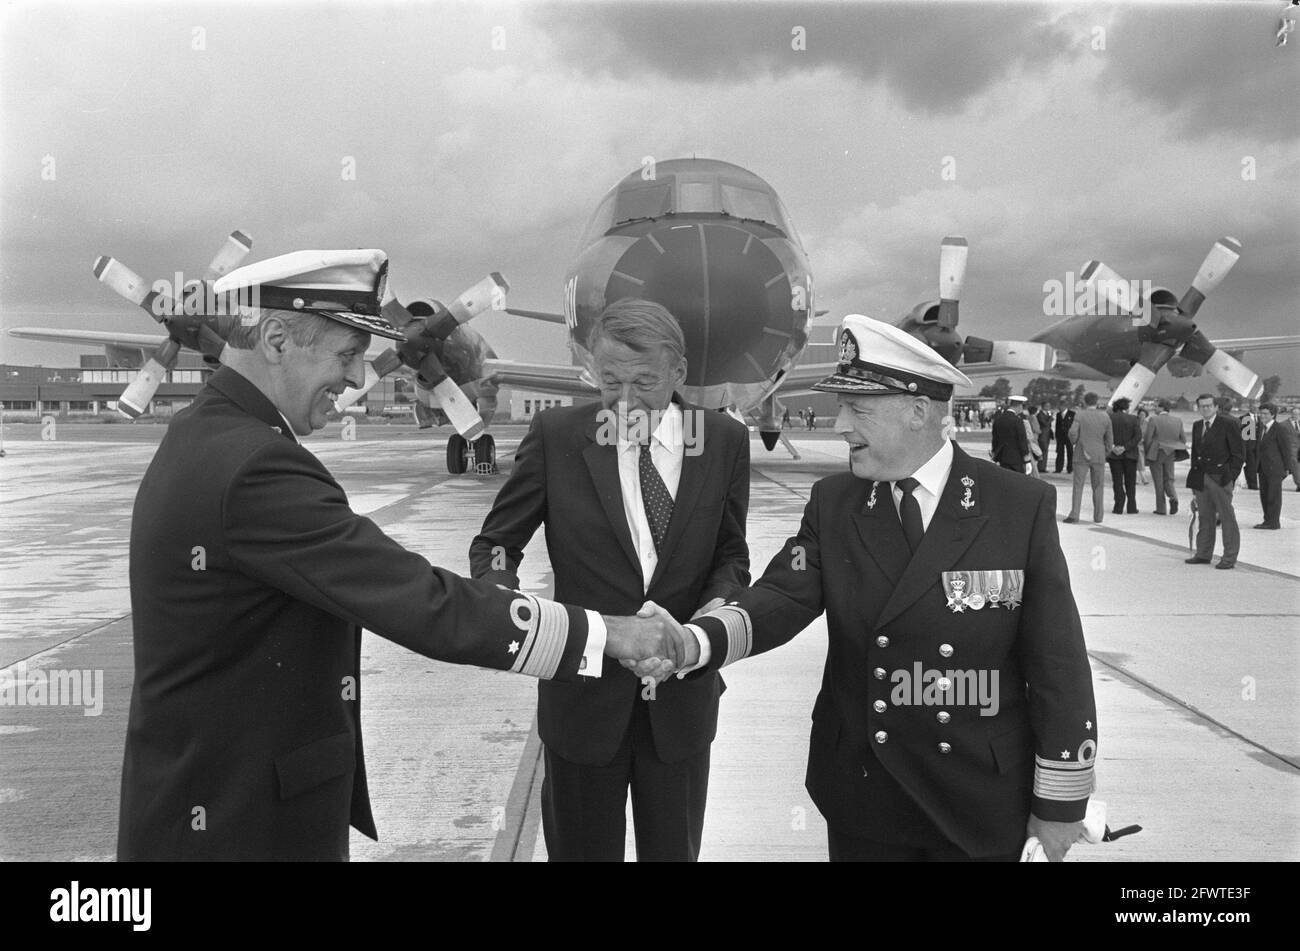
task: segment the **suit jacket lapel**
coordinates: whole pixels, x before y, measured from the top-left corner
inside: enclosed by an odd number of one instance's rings
[[[951,472],[942,493],[938,507],[923,537],[919,548],[912,556],[875,623],[877,627],[883,626],[907,609],[941,580],[941,572],[949,570],[972,543],[989,518],[981,514],[981,488],[973,460],[954,443],[954,456]],[[906,554],[907,549],[900,525],[897,538],[902,552]],[[970,499],[963,505],[969,487]]]
[[[853,516],[854,523],[865,547],[892,585],[897,585],[907,565],[907,542],[891,494],[891,484],[883,483],[867,483],[864,505]],[[875,495],[875,505],[870,504],[873,491]]]
[[[590,444],[583,450],[583,456],[591,475],[595,492],[621,548],[640,577],[641,569],[625,514],[619,475],[617,445],[601,445],[597,443],[596,436],[599,426],[598,413],[601,405],[595,404],[592,417],[586,432]]]

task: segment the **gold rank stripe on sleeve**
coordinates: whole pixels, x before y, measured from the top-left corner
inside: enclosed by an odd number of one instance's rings
[[[1094,789],[1094,762],[1053,761],[1036,755],[1033,790],[1033,795],[1044,800],[1067,802],[1076,802],[1087,798]]]
[[[722,605],[706,615],[717,619],[723,623],[727,638],[727,654],[720,666],[724,667],[749,656],[753,646],[752,622],[748,613],[745,609],[732,605]]]
[[[567,642],[569,621],[567,612],[563,606],[555,602],[535,598],[528,595],[521,595],[512,604],[510,609],[515,625],[525,632],[524,642],[517,654],[510,671],[549,680],[555,676]]]

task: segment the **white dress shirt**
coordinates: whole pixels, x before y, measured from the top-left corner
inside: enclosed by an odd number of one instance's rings
[[[912,495],[917,500],[921,513],[923,528],[927,529],[937,509],[944,488],[950,475],[954,456],[951,441],[944,440],[942,447],[926,462],[911,475],[920,483],[913,491]],[[891,486],[891,494],[901,522],[901,501],[904,493],[895,481]]]
[[[625,426],[620,428],[618,444],[618,469],[624,512],[643,576],[643,593],[648,590],[658,562],[652,534],[642,498],[639,465],[640,444],[628,440]],[[675,500],[680,481],[684,452],[682,411],[675,403],[671,403],[659,416],[659,422],[651,437],[651,460],[670,494]]]
[[[621,426],[617,445],[619,478],[625,516],[642,572],[643,592],[648,591],[658,560],[642,499],[639,468],[640,444],[628,440],[628,427]],[[660,415],[658,424],[651,436],[651,460],[674,500],[679,486],[684,449],[681,409],[671,402]],[[602,674],[607,632],[601,615],[587,611],[589,635],[579,674],[583,676],[598,677]]]

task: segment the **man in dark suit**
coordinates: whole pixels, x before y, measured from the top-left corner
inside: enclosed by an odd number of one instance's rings
[[[815,483],[799,531],[771,561],[759,583],[688,625],[701,654],[686,661],[711,671],[786,643],[825,611],[830,642],[821,691],[814,706],[807,788],[828,823],[831,860],[1017,860],[1028,833],[1041,839],[1050,860],[1059,860],[1079,835],[1093,778],[1097,728],[1089,661],[1055,525],[1055,489],[970,457],[942,435],[947,401],[964,376],[931,350],[894,326],[853,314],[842,321],[839,371],[814,388],[841,394],[836,429],[850,444],[850,471]]]
[[[1239,553],[1240,537],[1233,504],[1233,491],[1244,460],[1239,423],[1229,413],[1227,399],[1217,400],[1207,393],[1197,398],[1197,407],[1202,416],[1193,426],[1191,465],[1186,486],[1193,490],[1200,521],[1196,537],[1196,553],[1185,561],[1189,564],[1211,564],[1216,538],[1216,524],[1221,522],[1223,534],[1223,554],[1215,568],[1232,569]],[[1219,411],[1216,416],[1216,401]]]
[[[1053,417],[1048,407],[1045,403],[1039,410],[1036,416],[1038,442],[1041,452],[1038,462],[1038,472],[1047,473],[1048,448],[1053,437]]]
[[[1113,514],[1138,514],[1135,491],[1138,460],[1138,447],[1141,436],[1141,426],[1136,416],[1127,412],[1130,402],[1128,398],[1118,398],[1112,405],[1111,420],[1113,445],[1107,458],[1111,472],[1114,501]]]
[[[1265,403],[1259,408],[1259,422],[1261,433],[1259,440],[1258,477],[1263,520],[1255,529],[1280,529],[1282,483],[1289,472],[1295,472],[1296,440],[1289,426],[1276,420],[1277,408],[1275,404]]]
[[[118,860],[346,860],[350,827],[377,839],[368,796],[359,715],[361,626],[431,658],[562,680],[599,675],[600,655],[647,656],[663,638],[636,653],[624,622],[459,577],[407,551],[350,508],[343,490],[313,454],[295,439],[323,426],[334,395],[364,380],[364,355],[372,333],[402,339],[378,313],[388,262],[382,251],[320,251],[273,258],[232,272],[216,284],[221,294],[240,286],[260,292],[261,309],[251,311],[229,335],[221,367],[169,427],[138,489],[131,528],[130,570],[135,670],[122,774]]]
[[[557,598],[575,600],[615,614],[632,614],[649,599],[683,622],[700,608],[744,589],[749,580],[745,527],[749,488],[749,440],[746,428],[726,415],[687,405],[674,395],[686,378],[685,344],[678,322],[660,304],[624,299],[607,307],[590,331],[592,370],[602,389],[602,402],[549,410],[537,416],[517,452],[515,466],[469,551],[473,575],[515,586],[523,547],[544,522]],[[625,810],[630,786],[638,860],[694,861],[699,854],[711,748],[724,683],[717,673],[643,690],[636,677],[621,669],[591,684],[539,684],[538,729],[546,751],[542,802],[545,839],[550,859],[622,861],[626,831]],[[629,418],[626,434],[613,424]]]
[[[1063,402],[1058,409],[1054,418],[1054,434],[1057,446],[1055,468],[1055,473],[1068,472],[1073,473],[1073,459],[1074,447],[1069,438],[1069,433],[1075,417],[1075,410],[1070,404]]]
[[[1259,442],[1258,438],[1259,422],[1257,414],[1253,412],[1249,403],[1246,403],[1244,412],[1238,419],[1241,433],[1244,457],[1243,470],[1248,488],[1254,490],[1258,489]]]
[[[1032,456],[1023,419],[1011,409],[1010,404],[1004,403],[992,420],[992,459],[1001,467],[1022,473],[1026,472],[1026,465],[1031,461]]]
[[[1297,449],[1296,458],[1297,468],[1291,469],[1296,492],[1300,492],[1300,406],[1290,407],[1288,423],[1294,436]],[[1279,418],[1279,422],[1283,421]]]

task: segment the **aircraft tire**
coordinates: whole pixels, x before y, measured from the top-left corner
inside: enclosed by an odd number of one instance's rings
[[[454,433],[448,438],[447,449],[447,466],[449,473],[457,475],[465,473],[469,465],[469,445],[467,440],[458,433]]]

